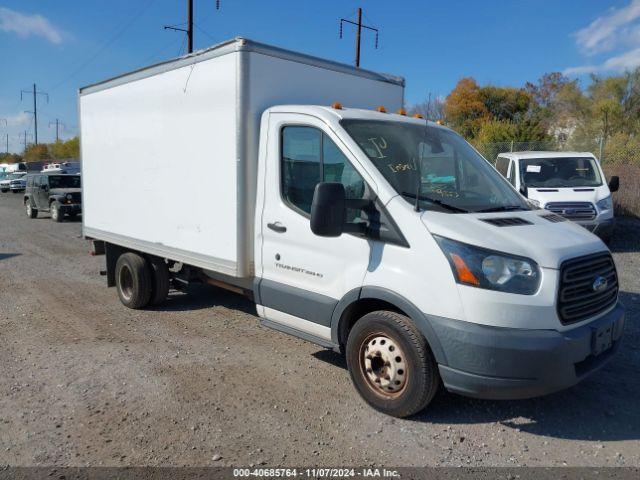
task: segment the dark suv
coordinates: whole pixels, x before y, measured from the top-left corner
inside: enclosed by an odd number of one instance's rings
[[[31,218],[36,218],[39,212],[50,212],[52,219],[57,222],[62,222],[67,214],[71,219],[81,212],[81,180],[80,175],[64,174],[34,174],[27,177],[24,201],[27,215]]]

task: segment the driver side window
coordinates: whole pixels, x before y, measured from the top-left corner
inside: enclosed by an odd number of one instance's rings
[[[309,216],[315,188],[319,182],[338,182],[344,185],[347,199],[364,199],[366,188],[364,180],[333,141],[324,133],[320,130],[312,127],[294,126],[287,126],[282,129],[281,168],[281,180],[282,196],[286,203],[299,212]],[[354,221],[358,215],[354,212],[348,211],[348,221]]]

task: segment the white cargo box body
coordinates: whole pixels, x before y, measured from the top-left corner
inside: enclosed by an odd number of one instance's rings
[[[403,105],[404,82],[401,78],[382,75],[268,46],[239,38],[206,50],[80,89],[79,104],[83,185],[83,232],[87,236],[236,277],[247,277],[253,274],[253,234],[260,117],[267,107],[284,104],[328,105],[338,100],[349,107],[373,108],[382,105],[395,110]]]

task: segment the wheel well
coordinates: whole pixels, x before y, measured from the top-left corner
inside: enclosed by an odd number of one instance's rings
[[[396,312],[406,316],[408,316],[404,311],[393,304],[383,300],[372,298],[364,298],[356,301],[348,306],[344,311],[340,319],[338,330],[338,339],[341,350],[346,345],[349,332],[358,320],[367,314],[375,311],[384,310]]]

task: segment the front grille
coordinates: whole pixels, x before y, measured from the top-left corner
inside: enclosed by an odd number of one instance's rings
[[[545,209],[562,216],[570,220],[578,221],[593,220],[596,216],[597,212],[593,204],[589,202],[551,202],[546,204]]]
[[[495,226],[504,227],[511,226],[532,225],[532,222],[522,218],[516,217],[497,217],[493,218],[481,218],[480,220],[487,223],[491,224]]]
[[[616,303],[618,294],[618,279],[613,259],[609,253],[601,253],[568,260],[561,265],[560,274],[560,283],[558,299],[558,313],[562,324],[568,324],[578,322],[594,316],[606,310]],[[597,283],[601,283],[606,280],[605,287],[595,288]]]

